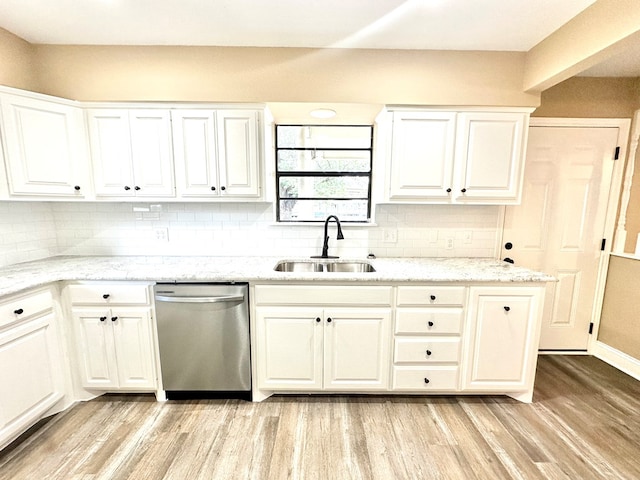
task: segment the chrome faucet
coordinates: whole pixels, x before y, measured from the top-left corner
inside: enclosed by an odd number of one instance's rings
[[[322,250],[322,254],[319,256],[313,256],[310,258],[340,258],[336,256],[328,256],[328,244],[329,240],[328,231],[328,225],[330,220],[334,219],[337,225],[337,240],[341,240],[345,238],[344,237],[342,231],[340,222],[337,216],[331,215],[326,218],[324,225],[324,241]]]

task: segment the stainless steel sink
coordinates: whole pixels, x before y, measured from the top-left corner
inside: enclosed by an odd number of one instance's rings
[[[290,272],[323,272],[323,264],[314,262],[292,261],[280,261],[274,268],[275,271]]]
[[[355,261],[353,262],[333,262],[325,264],[326,271],[331,272],[345,272],[356,273],[371,272],[375,272],[375,268],[370,264],[366,262]]]
[[[274,268],[275,271],[288,272],[343,272],[352,273],[375,272],[375,268],[367,262],[361,261],[354,261],[340,262],[336,261],[320,262],[296,261],[279,261]]]

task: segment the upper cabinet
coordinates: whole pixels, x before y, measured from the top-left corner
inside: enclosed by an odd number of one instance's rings
[[[86,110],[93,166],[96,196],[139,197],[174,197],[173,162],[171,138],[171,124],[169,110],[157,109],[122,109],[97,108]]]
[[[5,154],[5,160],[9,194],[13,196],[37,196],[60,197],[66,200],[75,198],[82,199],[91,194],[91,184],[89,180],[88,169],[89,161],[84,122],[82,109],[70,102],[33,94],[29,96],[17,95],[2,92],[0,96],[0,105],[2,116],[0,126]]]
[[[530,109],[501,111],[469,111],[461,112],[412,110],[392,112],[392,120],[390,146],[390,164],[387,171],[386,200],[395,202],[481,204],[514,204],[520,201],[527,127]]]
[[[181,198],[205,198],[218,199],[260,196],[259,167],[260,154],[259,141],[260,112],[256,110],[187,110],[177,109],[172,111],[173,136],[177,192]]]

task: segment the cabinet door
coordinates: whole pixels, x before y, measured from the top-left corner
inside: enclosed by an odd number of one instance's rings
[[[514,391],[532,388],[535,372],[540,326],[540,309],[542,289],[525,287],[504,288],[472,287],[469,314],[469,342],[466,361],[465,388],[472,390],[483,390]]]
[[[217,112],[217,131],[219,155],[219,165],[220,183],[219,187],[223,196],[233,196],[254,197],[260,195],[259,182],[259,161],[260,157],[259,148],[258,123],[259,115],[257,111],[245,110],[225,110]]]
[[[278,389],[301,390],[322,390],[322,365],[323,333],[322,310],[315,308],[260,307],[256,309],[257,345],[258,388],[274,390]]]
[[[383,309],[344,308],[346,309],[326,309],[324,317],[324,388],[331,390],[386,390],[389,386],[389,371],[391,367],[390,353],[391,325],[391,309]]]
[[[175,110],[171,112],[177,192],[180,197],[214,197],[219,195],[220,191],[218,180],[216,129],[215,111],[195,110]]]
[[[82,385],[88,388],[94,388],[107,390],[117,388],[119,384],[115,353],[112,323],[110,309],[73,309],[73,317],[77,340],[77,345],[82,381]]]
[[[175,195],[174,189],[170,115],[168,110],[136,110],[130,110],[129,116],[131,135],[131,147],[135,185],[133,186],[136,196],[170,197]]]
[[[456,113],[447,112],[397,112],[393,114],[391,166],[389,188],[389,199],[400,198],[434,199],[449,200],[452,183]]]
[[[57,343],[53,332],[55,317],[50,313],[4,332],[0,337],[0,411],[0,449],[33,423],[61,398],[64,394]]]
[[[83,198],[91,189],[87,171],[88,154],[82,110],[77,107],[36,99],[5,94],[0,96],[9,188],[11,195],[45,195]]]
[[[528,121],[528,115],[524,113],[501,113],[472,112],[474,113],[459,113],[456,146],[456,162],[458,182],[454,188],[454,197],[457,201],[485,203],[489,200],[494,200],[498,203],[517,203],[519,200],[522,180],[524,143]]]
[[[113,330],[113,337],[117,367],[118,386],[122,389],[129,389],[156,388],[156,378],[154,364],[154,358],[153,339],[151,327],[151,318],[150,309],[146,308],[130,309],[112,308],[109,323]]]
[[[123,196],[135,196],[129,124],[128,111],[124,109],[93,109],[86,112],[88,124],[96,195]]]

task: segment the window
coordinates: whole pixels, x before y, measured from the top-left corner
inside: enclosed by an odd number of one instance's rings
[[[278,222],[323,222],[328,215],[335,215],[345,222],[365,223],[369,221],[371,212],[372,151],[373,133],[373,126],[293,125],[276,125],[276,164],[277,218]]]

